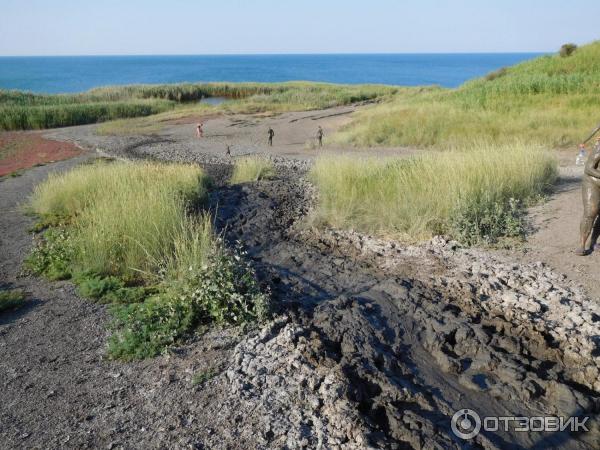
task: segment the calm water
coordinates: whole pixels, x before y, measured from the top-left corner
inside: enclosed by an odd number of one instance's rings
[[[97,86],[144,83],[162,83],[206,81],[251,81],[272,82],[296,80],[319,81],[337,83],[374,83],[411,86],[436,84],[447,87],[456,87],[468,79],[480,76],[504,66],[508,66],[535,57],[540,54],[400,54],[338,55],[271,55],[231,56],[98,56],[76,57],[0,57],[0,88],[50,93],[80,92]]]

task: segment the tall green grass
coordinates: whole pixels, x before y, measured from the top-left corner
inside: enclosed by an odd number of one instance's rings
[[[70,218],[74,221],[72,238],[75,249],[75,263],[86,270],[105,275],[118,275],[130,278],[142,278],[146,274],[157,274],[172,259],[175,252],[182,253],[181,247],[195,240],[197,234],[209,240],[210,235],[205,232],[207,225],[201,222],[197,223],[188,217],[187,209],[192,205],[203,200],[206,195],[206,178],[198,167],[190,165],[138,164],[114,163],[87,165],[63,175],[51,175],[48,180],[36,187],[31,202],[32,209],[40,215]],[[207,248],[208,242],[200,241],[197,248]],[[199,264],[203,262],[203,254],[198,252]]]
[[[525,140],[553,147],[563,147],[580,142],[600,120],[600,41],[578,48],[570,57],[545,56],[498,71],[485,77],[470,81],[455,90],[431,89],[415,95],[411,92],[400,91],[390,101],[362,112],[356,116],[354,122],[333,139],[340,143],[362,146],[395,145],[427,147],[459,147],[482,141],[501,145]]]
[[[319,199],[314,218],[317,222],[340,228],[351,228],[379,235],[407,239],[422,239],[437,234],[449,234],[471,244],[481,240],[492,242],[505,235],[514,235],[520,233],[517,202],[528,203],[544,193],[556,177],[556,162],[552,156],[536,147],[523,144],[514,144],[501,147],[479,145],[470,149],[431,153],[420,157],[381,160],[372,158],[359,159],[347,157],[320,157],[309,175],[318,187]]]
[[[396,92],[396,88],[383,86],[350,86],[315,83],[292,82],[288,83],[188,83],[164,85],[139,85],[97,88],[81,94],[44,95],[13,91],[0,91],[0,130],[15,130],[48,128],[102,122],[111,120],[144,116],[180,109],[182,114],[192,114],[196,112],[205,112],[206,106],[196,103],[204,97],[223,97],[233,100],[226,104],[212,108],[213,111],[247,112],[283,111],[317,109],[375,99]]]
[[[160,113],[174,107],[170,102],[159,100],[132,100],[128,101],[62,104],[26,106],[16,105],[4,105],[0,102],[0,130],[17,130],[42,129],[87,124],[122,118],[144,116]]]
[[[234,170],[230,181],[232,184],[236,184],[261,180],[271,178],[275,176],[275,168],[271,160],[263,156],[249,156],[235,160]]]
[[[200,168],[192,165],[147,163],[139,164],[117,163],[80,166],[67,174],[53,175],[35,189],[30,202],[32,210],[40,215],[50,227],[26,262],[34,272],[56,279],[73,278],[83,296],[114,305],[112,309],[115,319],[108,350],[112,357],[128,359],[154,356],[196,329],[199,325],[220,324],[239,324],[263,318],[267,312],[267,296],[261,292],[251,269],[235,251],[228,250],[214,232],[210,214],[196,210],[206,196],[207,179]]]

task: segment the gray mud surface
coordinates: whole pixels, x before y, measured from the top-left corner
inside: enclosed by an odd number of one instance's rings
[[[232,167],[222,158],[181,151],[176,147],[153,151],[152,158],[201,162],[216,181],[209,206],[216,214],[216,224],[229,242],[242,241],[263,285],[270,287],[276,311],[274,321],[255,331],[217,330],[191,338],[185,345],[155,359],[130,364],[105,360],[107,309],[78,297],[70,283],[52,283],[19,275],[19,266],[32,241],[27,229],[32,220],[14,208],[50,170],[66,170],[78,160],[33,169],[21,177],[0,182],[2,283],[25,288],[30,302],[26,309],[0,317],[0,448],[324,448],[598,448],[600,400],[600,307],[564,276],[539,263],[521,264],[483,250],[466,249],[440,238],[412,247],[353,233],[309,228],[303,220],[315,203],[315,191],[303,177],[307,163],[279,159],[277,179],[230,187],[225,182]],[[451,430],[451,415],[463,407],[475,410],[481,416],[589,416],[587,434],[483,432],[469,442],[458,439]],[[116,152],[119,157],[148,158],[143,145]],[[203,383],[192,382],[202,373],[215,374]]]

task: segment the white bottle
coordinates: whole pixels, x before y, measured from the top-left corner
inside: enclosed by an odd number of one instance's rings
[[[580,146],[579,153],[576,159],[576,165],[579,166],[583,166],[585,163],[587,154],[584,146]]]

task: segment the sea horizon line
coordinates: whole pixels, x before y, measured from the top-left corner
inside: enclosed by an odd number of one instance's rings
[[[262,56],[359,56],[380,55],[384,56],[405,55],[517,55],[521,54],[526,55],[534,54],[539,55],[557,53],[554,51],[493,51],[485,52],[481,51],[479,52],[347,52],[325,53],[231,53],[179,54],[76,54],[67,54],[63,55],[59,54],[49,55],[0,55],[0,58],[78,58],[85,57],[224,57],[239,56],[243,57]]]

